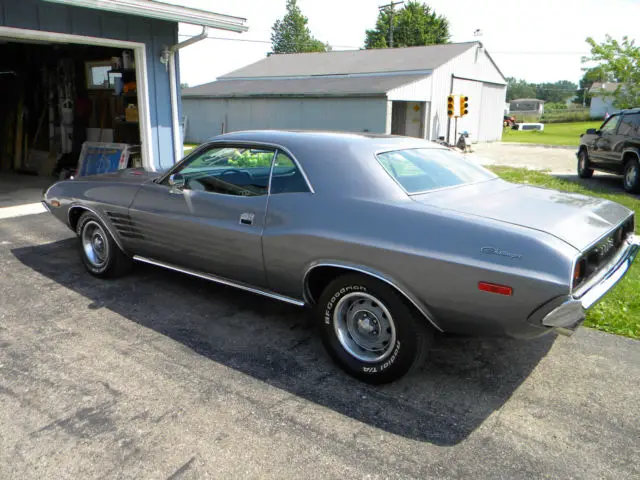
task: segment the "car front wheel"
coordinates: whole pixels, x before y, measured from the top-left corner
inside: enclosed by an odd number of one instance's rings
[[[378,384],[388,383],[399,379],[421,364],[432,337],[432,331],[425,325],[425,321],[394,288],[378,280],[358,274],[347,274],[332,281],[324,290],[317,305],[317,317],[320,324],[322,340],[332,359],[349,374],[367,383]]]
[[[577,169],[579,178],[590,178],[593,176],[594,170],[588,167],[590,166],[588,155],[585,149],[579,152],[578,161],[578,167]]]
[[[80,251],[83,262],[88,272],[93,275],[100,278],[111,278],[120,276],[124,274],[131,268],[132,262],[130,258],[123,252],[120,249],[100,219],[94,214],[90,212],[85,212],[78,220],[76,231],[80,239]]]
[[[640,190],[640,165],[637,159],[633,158],[626,162],[625,166],[623,183],[625,191],[632,193],[638,193]]]

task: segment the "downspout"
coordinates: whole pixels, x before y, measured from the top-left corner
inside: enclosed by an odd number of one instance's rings
[[[174,155],[174,163],[177,163],[183,156],[183,148],[180,130],[178,102],[179,87],[177,79],[176,58],[176,54],[178,50],[205,39],[208,37],[208,27],[204,26],[201,34],[190,38],[173,46],[169,50],[169,73],[170,87],[171,107]]]

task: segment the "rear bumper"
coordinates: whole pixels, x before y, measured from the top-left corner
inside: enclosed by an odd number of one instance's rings
[[[616,257],[612,260],[586,289],[581,289],[578,293],[559,300],[555,299],[547,309],[540,309],[532,316],[534,321],[539,321],[543,326],[552,328],[563,335],[571,335],[584,320],[586,311],[598,301],[623,278],[628,271],[640,250],[640,237],[633,235],[626,240],[626,245]]]

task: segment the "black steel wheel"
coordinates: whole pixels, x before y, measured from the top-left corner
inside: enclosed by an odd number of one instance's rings
[[[583,149],[579,152],[578,159],[577,172],[579,177],[584,179],[593,177],[594,170],[590,168],[589,160],[587,151]]]
[[[625,164],[624,174],[623,181],[624,188],[627,192],[632,193],[640,193],[640,164],[636,158],[630,158]]]

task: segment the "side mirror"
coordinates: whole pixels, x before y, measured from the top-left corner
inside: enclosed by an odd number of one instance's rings
[[[169,180],[168,182],[170,187],[177,190],[181,190],[184,189],[185,185],[185,179],[182,174],[177,173],[175,174],[170,175]]]
[[[589,128],[591,129],[587,129],[586,134],[590,134],[594,135],[598,133],[597,129],[593,128]]]

